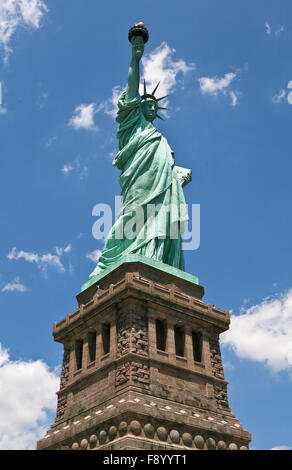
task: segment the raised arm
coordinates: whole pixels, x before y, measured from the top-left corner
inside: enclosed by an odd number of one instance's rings
[[[130,101],[135,98],[138,93],[139,88],[140,76],[139,64],[144,51],[144,42],[142,36],[133,36],[131,41],[132,45],[132,58],[129,69],[128,74],[128,83],[126,93],[126,101]]]

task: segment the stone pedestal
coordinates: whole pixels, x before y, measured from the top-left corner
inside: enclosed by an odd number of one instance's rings
[[[251,438],[231,411],[229,407],[218,336],[229,328],[229,313],[205,304],[202,300],[204,290],[181,271],[163,270],[151,263],[136,261],[129,261],[112,270],[77,296],[79,306],[76,311],[54,325],[54,339],[64,345],[64,355],[56,419],[44,438],[38,442],[37,449],[92,449],[96,450],[149,449],[155,450],[176,449],[247,449]]]

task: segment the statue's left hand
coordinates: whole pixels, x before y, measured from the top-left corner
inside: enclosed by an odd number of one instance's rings
[[[188,174],[183,175],[183,181],[182,186],[185,186],[192,181],[192,173],[191,171],[187,173]]]

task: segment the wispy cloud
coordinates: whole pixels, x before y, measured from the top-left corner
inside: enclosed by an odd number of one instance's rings
[[[48,11],[47,5],[41,0],[0,0],[0,47],[4,52],[4,59],[7,63],[8,56],[12,51],[10,44],[12,37],[17,29],[20,27],[25,27],[34,29],[38,29],[42,18]]]
[[[290,81],[289,81],[287,85],[287,89],[282,89],[272,97],[272,102],[275,104],[280,104],[286,102],[287,102],[292,105],[292,91],[288,91],[292,89],[292,80]]]
[[[235,90],[229,90],[232,83],[237,76],[236,73],[231,72],[226,74],[222,77],[217,76],[211,77],[206,77],[206,76],[198,78],[199,83],[201,92],[204,95],[217,96],[221,94],[225,96],[228,95],[231,99],[231,105],[235,107],[238,103],[239,92]]]
[[[31,252],[27,252],[23,250],[19,250],[15,247],[9,252],[8,257],[9,260],[19,260],[23,259],[25,261],[29,263],[35,263],[41,270],[46,271],[49,266],[56,269],[61,272],[65,272],[66,270],[63,263],[62,263],[61,259],[64,254],[69,254],[71,250],[71,245],[69,243],[65,248],[55,247],[55,253],[45,253],[41,255]]]
[[[271,35],[279,36],[280,35],[284,32],[286,31],[286,26],[282,24],[276,26],[278,27],[272,27],[266,20],[265,25],[265,33],[270,36]]]
[[[232,81],[236,77],[236,73],[226,73],[224,77],[223,78],[217,77],[219,76],[211,77],[202,77],[198,79],[200,86],[201,91],[203,94],[216,95],[220,92],[225,92],[226,90],[230,85]]]
[[[10,360],[8,349],[3,348],[0,344],[0,413],[1,417],[0,424],[0,450],[34,450],[36,445],[36,441],[42,437],[49,426],[49,422],[48,412],[54,412],[56,408],[56,391],[59,385],[59,373],[55,370],[51,371],[47,365],[42,360],[32,361],[26,361],[20,360],[14,361]]]
[[[118,100],[122,92],[125,88],[125,86],[123,86],[117,85],[112,88],[112,93],[111,97],[106,100],[99,105],[99,111],[102,111],[113,118],[115,118],[118,110]]]
[[[89,171],[88,167],[84,162],[82,158],[78,156],[73,162],[69,164],[65,164],[61,170],[61,171],[65,177],[72,173],[77,173],[80,180],[87,180]]]
[[[22,293],[28,291],[28,288],[20,282],[20,278],[18,277],[16,277],[13,281],[8,283],[2,288],[2,292],[20,292]]]
[[[279,445],[277,446],[276,446],[270,449],[271,450],[291,450],[291,447],[284,445]]]
[[[113,160],[118,152],[117,148],[114,148],[109,154],[110,159]]]
[[[45,147],[49,149],[49,148],[53,146],[57,140],[57,136],[52,136],[48,138],[45,143]]]
[[[281,103],[286,100],[286,91],[285,89],[281,89],[280,91],[273,96],[272,101],[274,104],[278,104]]]
[[[292,91],[289,91],[287,98],[288,103],[291,105],[292,105]],[[290,81],[289,82],[287,86],[288,89],[292,89],[292,80]]]
[[[40,92],[36,102],[36,104],[39,109],[43,109],[46,105],[49,97],[49,93],[47,91],[44,91]]]
[[[69,121],[68,125],[72,127],[76,130],[84,129],[90,131],[98,131],[98,127],[96,126],[94,121],[94,117],[97,111],[95,103],[89,104],[82,104],[77,106],[74,111],[73,115]]]
[[[231,104],[232,106],[236,106],[238,103],[238,97],[239,93],[234,91],[230,91],[229,94],[231,98]]]
[[[97,263],[102,252],[100,251],[102,250],[95,250],[91,252],[86,254],[86,258],[90,259],[92,262]]]
[[[3,115],[7,113],[7,109],[3,106],[3,95],[4,85],[2,81],[0,81],[0,115]]]
[[[283,24],[279,25],[275,32],[275,35],[278,36],[282,33],[286,31],[286,29],[285,25],[281,25]]]
[[[267,298],[260,303],[249,308],[244,307],[239,315],[231,315],[231,329],[222,335],[222,344],[229,347],[235,352],[238,357],[264,363],[274,372],[285,371],[292,372],[292,288],[290,291],[277,297]]]
[[[270,35],[272,31],[271,28],[271,27],[267,21],[265,23],[265,31],[267,35]]]
[[[70,165],[64,165],[62,169],[61,168],[61,172],[65,175],[69,174],[74,169],[72,165],[68,164]]]

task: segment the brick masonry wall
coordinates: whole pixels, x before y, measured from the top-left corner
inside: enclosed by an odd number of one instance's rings
[[[70,353],[70,349],[66,347],[64,347],[64,352],[63,359],[61,376],[60,383],[60,393],[62,390],[67,384],[69,380],[69,373]],[[65,394],[59,393],[58,397],[57,410],[57,419],[62,417],[64,415],[67,405],[67,394]]]
[[[209,341],[210,349],[210,355],[212,370],[214,376],[219,379],[224,379],[224,372],[221,353],[219,339],[219,335],[210,337]],[[218,408],[226,411],[230,410],[228,401],[227,390],[227,385],[214,385],[214,393],[216,401]]]
[[[130,353],[134,353],[147,359],[149,353],[148,340],[147,315],[145,310],[142,304],[132,304],[131,306],[126,304],[117,312],[117,358],[120,358]],[[133,383],[134,385],[148,388],[150,383],[150,372],[147,362],[138,360],[132,361],[127,360],[118,365],[116,371],[116,387],[124,386]]]

